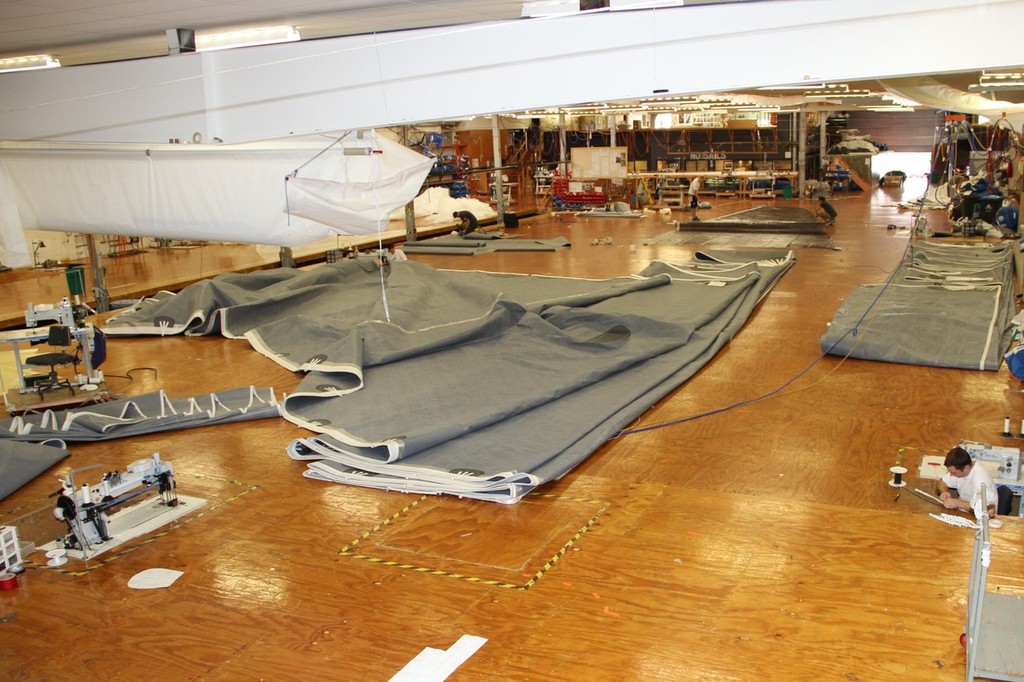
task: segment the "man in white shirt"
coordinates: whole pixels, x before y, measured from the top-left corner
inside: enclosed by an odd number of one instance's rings
[[[938,485],[940,493],[939,497],[945,508],[973,512],[975,501],[981,493],[981,484],[985,485],[989,518],[995,518],[998,495],[994,481],[987,469],[972,459],[970,455],[964,448],[957,446],[949,451],[944,460],[947,472],[940,481]]]
[[[389,249],[388,260],[393,263],[407,261],[408,257],[402,249],[402,243],[397,244],[392,244]]]
[[[700,220],[696,214],[699,204],[699,194],[702,184],[702,177],[699,176],[692,179],[689,184],[688,193],[689,201],[691,210],[693,213],[691,221],[698,222]]]

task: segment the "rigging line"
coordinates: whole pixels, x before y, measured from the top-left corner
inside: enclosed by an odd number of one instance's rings
[[[816,358],[803,369],[775,388],[760,395],[707,411],[679,418],[642,426],[620,430],[614,437],[636,434],[689,422],[705,417],[722,413],[784,394],[784,390],[804,376],[830,354],[831,350],[852,334],[856,337],[863,322],[875,308],[883,296],[888,290],[907,254],[912,252],[913,235],[911,235],[904,253],[896,267],[892,270],[878,293],[855,323]],[[847,359],[860,340],[858,339],[854,346],[841,360],[840,364]]]
[[[385,273],[385,262],[386,256],[384,250],[382,234],[382,218],[379,199],[379,169],[381,153],[374,149],[370,155],[372,186],[377,226],[378,260],[380,264],[378,268],[381,287],[381,299],[386,321],[391,322],[387,293]],[[376,144],[376,130],[373,135]]]
[[[339,137],[333,140],[332,142],[319,152],[314,155],[305,162],[292,171],[291,176],[296,176],[299,170],[300,170],[321,156],[329,150],[335,145],[340,143],[344,139],[351,134],[351,131],[347,131]]]

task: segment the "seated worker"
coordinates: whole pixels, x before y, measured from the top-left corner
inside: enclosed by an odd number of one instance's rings
[[[459,235],[464,237],[466,234],[477,231],[478,223],[476,216],[470,211],[463,210],[453,212],[453,217],[459,220],[460,224],[457,230]]]
[[[968,452],[958,445],[949,451],[943,461],[948,473],[938,482],[939,497],[945,508],[973,512],[973,503],[980,494],[980,485],[985,484],[989,518],[995,518],[998,493],[991,474],[980,464],[973,460]]]
[[[386,267],[393,263],[407,261],[408,257],[400,247],[401,245],[390,244],[385,251],[380,252],[378,256],[374,258],[374,262],[380,267]]]
[[[816,214],[816,218],[828,225],[833,225],[837,217],[837,213],[834,207],[827,201],[825,196],[819,196],[819,205]]]
[[[402,249],[403,243],[393,244],[389,246],[388,255],[389,261],[393,263],[407,261],[408,257]]]

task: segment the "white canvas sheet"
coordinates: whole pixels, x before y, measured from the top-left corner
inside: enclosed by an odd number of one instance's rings
[[[335,137],[323,136],[241,145],[99,145],[43,143],[0,143],[0,226],[6,264],[24,265],[17,256],[28,254],[23,230],[30,229],[295,246],[331,236],[375,233],[380,222],[386,225],[390,213],[415,198],[433,160],[370,131],[361,140],[350,134],[353,143],[376,153],[355,155],[346,152],[348,138],[324,151]],[[306,215],[286,213],[289,200],[318,207]],[[298,182],[319,185],[319,194],[307,198],[294,191]]]

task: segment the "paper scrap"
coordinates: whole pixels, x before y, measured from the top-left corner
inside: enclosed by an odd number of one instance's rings
[[[147,569],[133,576],[128,582],[129,587],[135,589],[154,589],[168,587],[173,584],[184,572],[169,569],[157,568],[151,569]]]

